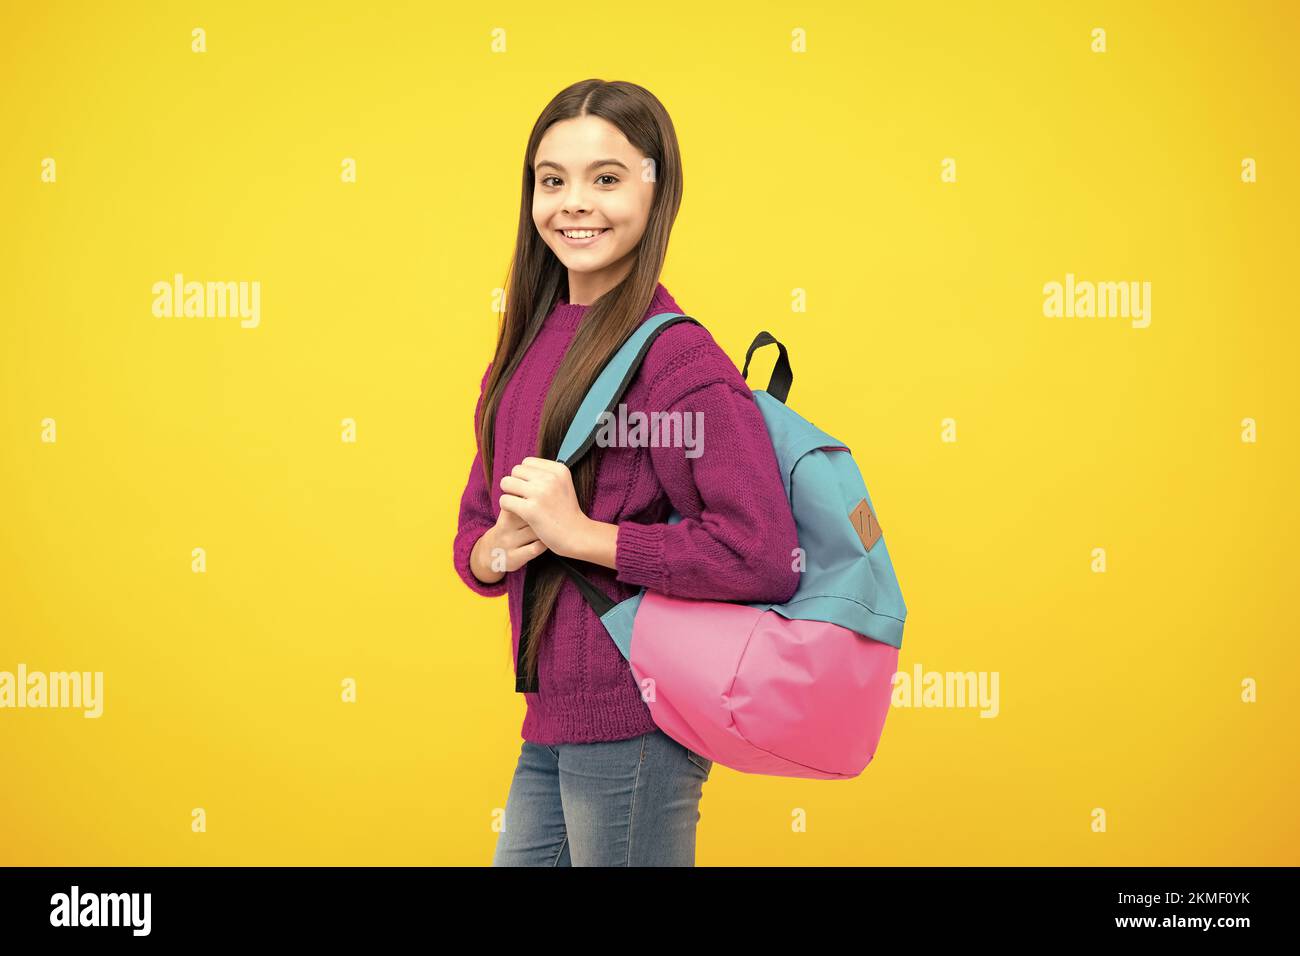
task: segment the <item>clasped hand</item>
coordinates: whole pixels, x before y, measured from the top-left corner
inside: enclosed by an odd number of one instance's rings
[[[558,461],[529,456],[499,480],[502,493],[499,499],[500,508],[515,515],[529,526],[543,544],[556,554],[566,557],[574,556],[591,522],[580,508],[569,468]]]

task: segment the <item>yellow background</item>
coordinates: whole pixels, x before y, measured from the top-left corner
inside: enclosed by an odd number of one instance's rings
[[[738,363],[754,333],[767,328],[788,345],[796,375],[791,405],[853,448],[875,502],[910,612],[899,668],[1000,673],[1000,715],[982,720],[974,709],[893,709],[875,762],[850,783],[712,773],[701,806],[698,864],[1297,864],[1296,358],[1297,12],[1292,4],[693,4],[606,6],[197,3],[6,5],[0,39],[0,601],[0,670],[104,670],[106,712],[0,710],[0,864],[487,864],[517,756],[524,698],[514,693],[505,600],[475,596],[453,574],[450,543],[473,449],[471,413],[496,330],[492,293],[504,283],[519,205],[519,169],[530,124],[555,92],[584,77],[634,80],[656,93],[672,115],[684,155],[685,197],[662,281]],[[152,317],[152,284],[179,272],[191,280],[260,280],[262,324]],[[1085,280],[1152,282],[1153,322],[1044,318],[1042,286],[1070,272]],[[775,350],[766,349],[750,382],[765,385]],[[340,703],[342,678],[358,680],[358,703]],[[191,573],[191,548],[207,549],[208,573]],[[357,159],[358,183],[339,181],[344,157]],[[1257,159],[1258,183],[1241,182],[1242,158]],[[57,444],[39,441],[43,418],[57,420]],[[956,159],[958,182],[940,182],[942,158]],[[357,419],[358,443],[339,440],[345,417]],[[1090,51],[1092,28],[1107,30],[1107,53]],[[207,833],[190,831],[193,807],[207,810]],[[56,159],[57,183],[39,181],[43,158]],[[207,30],[207,53],[191,52],[192,28]],[[1258,443],[1240,441],[1245,417],[1258,421]],[[1258,703],[1241,702],[1244,678],[1258,681]],[[1107,573],[1091,571],[1093,547],[1106,548]],[[807,30],[807,53],[790,52],[794,29]],[[941,442],[942,419],[956,419],[957,442]],[[791,311],[791,290],[807,290],[807,312]],[[491,52],[492,29],[506,30],[506,53]]]

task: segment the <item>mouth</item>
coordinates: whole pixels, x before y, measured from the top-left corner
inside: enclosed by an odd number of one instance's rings
[[[597,229],[555,230],[557,234],[565,244],[574,247],[584,247],[592,245],[599,241],[610,230],[609,226]]]

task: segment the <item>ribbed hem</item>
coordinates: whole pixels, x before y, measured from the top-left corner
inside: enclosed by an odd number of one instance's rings
[[[611,690],[596,692],[580,692],[560,695],[526,694],[527,710],[520,733],[524,740],[541,745],[550,745],[622,740],[648,733],[657,728],[647,704],[641,699],[639,690],[629,671],[627,683]]]
[[[488,597],[500,596],[506,593],[510,575],[505,575],[498,583],[486,584],[477,579],[470,567],[470,558],[474,545],[484,532],[488,530],[488,526],[477,526],[464,529],[463,533],[457,537],[454,543],[454,562],[457,572],[466,585],[478,594]]]
[[[667,591],[667,570],[665,566],[663,536],[667,524],[644,525],[630,521],[617,522],[617,529],[615,564],[616,580],[624,583],[657,591]]]

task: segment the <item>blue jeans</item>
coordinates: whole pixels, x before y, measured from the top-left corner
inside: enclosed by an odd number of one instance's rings
[[[496,845],[492,866],[694,866],[696,833],[702,789],[713,763],[658,730],[621,741],[574,744],[541,745],[524,741],[506,802],[503,828]]]

